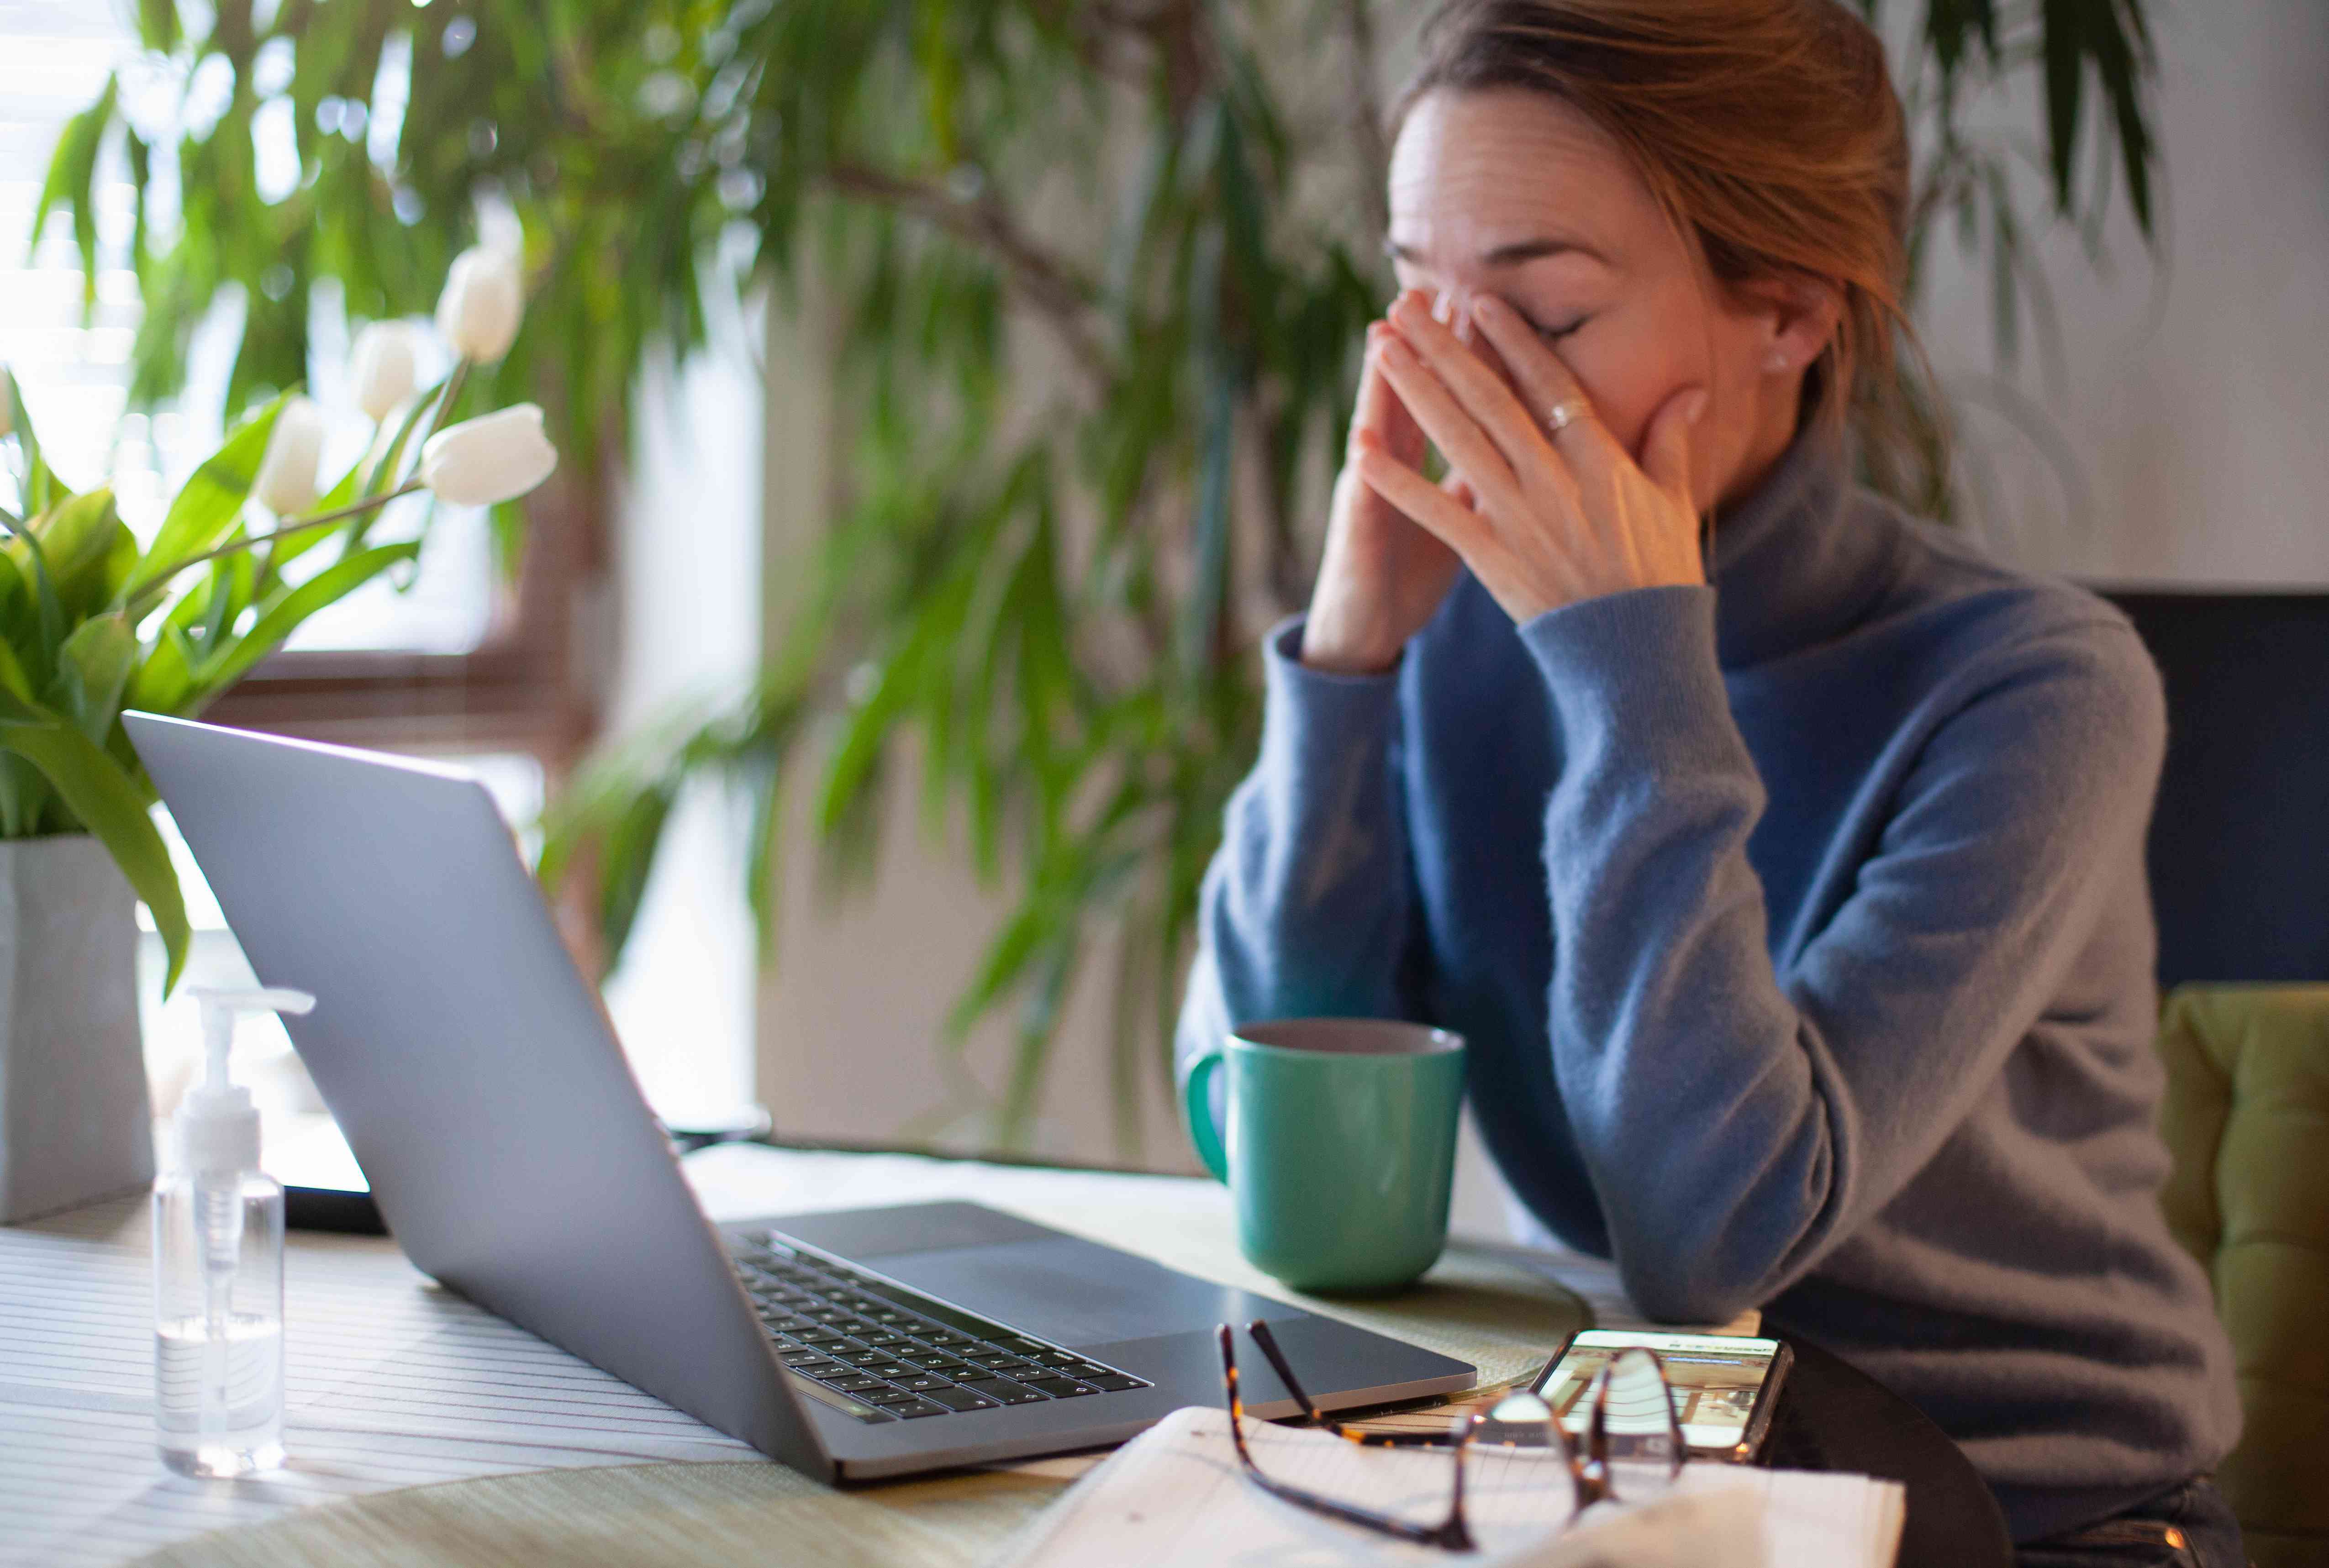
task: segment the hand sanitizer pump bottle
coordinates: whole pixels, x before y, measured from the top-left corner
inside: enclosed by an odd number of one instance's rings
[[[207,1077],[187,1094],[175,1118],[174,1165],[155,1184],[152,1221],[156,1302],[156,1371],[158,1441],[162,1458],[176,1471],[201,1478],[231,1478],[278,1467],[281,1461],[284,1189],[259,1169],[259,1119],[249,1092],[229,1080],[229,1055],[237,1016],[259,1010],[305,1014],[315,1005],[311,995],[287,990],[227,991],[196,988],[205,1030]]]

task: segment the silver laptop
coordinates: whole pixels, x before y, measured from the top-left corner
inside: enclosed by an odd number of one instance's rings
[[[314,992],[316,1009],[286,1026],[358,1159],[391,1230],[415,1265],[467,1298],[801,1471],[827,1479],[866,1479],[1120,1442],[1177,1407],[1221,1400],[1215,1325],[1266,1319],[1309,1393],[1327,1409],[1390,1403],[1471,1387],[1476,1369],[1451,1359],[969,1203],[936,1203],[712,1225],[702,1213],[638,1088],[591,985],[575,969],[510,832],[483,785],[448,766],[133,713],[124,722],[261,982]],[[1242,1363],[1248,1408],[1262,1417],[1294,1413],[1293,1401],[1258,1357]]]

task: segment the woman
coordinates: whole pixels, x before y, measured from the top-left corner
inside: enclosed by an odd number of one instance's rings
[[[1202,948],[1182,1029],[1184,1054],[1240,1020],[1283,1015],[1400,1015],[1451,1027],[1470,1041],[1471,1099],[1488,1148],[1532,1214],[1573,1245],[1614,1257],[1636,1301],[1660,1319],[1719,1321],[1747,1307],[1849,1357],[1933,1415],[1994,1487],[2026,1563],[2240,1563],[2237,1527],[2207,1475],[2239,1425],[2229,1355],[2202,1274],[2160,1218],[2153,942],[2142,850],[2164,735],[2158,678],[2127,624],[2088,594],[2011,572],[1848,481],[1846,424],[1872,442],[1899,318],[1908,163],[1901,116],[1874,35],[1833,0],[1457,0],[1437,20],[1399,124],[1389,190],[1401,298],[1370,331],[1363,380],[1311,611],[1267,641],[1268,708],[1259,765],[1234,799],[1202,906]]]

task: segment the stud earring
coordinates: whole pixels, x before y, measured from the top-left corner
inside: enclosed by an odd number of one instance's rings
[[[1763,364],[1767,371],[1775,373],[1787,371],[1792,368],[1791,358],[1785,350],[1774,349],[1768,352]]]

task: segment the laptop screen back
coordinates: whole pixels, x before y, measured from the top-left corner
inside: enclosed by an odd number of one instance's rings
[[[415,1264],[465,1296],[812,1475],[832,1469],[792,1401],[751,1310],[647,1108],[591,987],[576,970],[509,831],[481,784],[444,766],[131,713],[124,722],[262,984],[297,987],[318,998],[313,1013],[285,1021],[304,1061],[363,1166],[389,1226]]]

